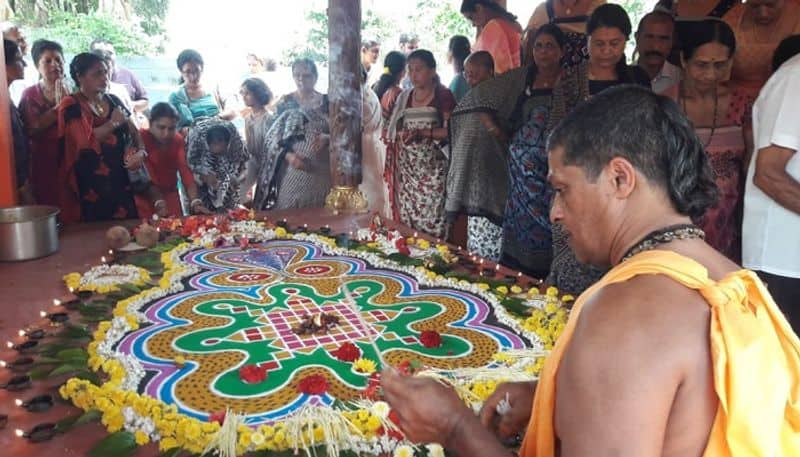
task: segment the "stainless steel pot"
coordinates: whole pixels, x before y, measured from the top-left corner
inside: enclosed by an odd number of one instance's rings
[[[16,261],[27,260],[47,256],[57,251],[59,247],[56,216],[61,212],[56,206],[21,206],[5,208],[0,208],[0,261]]]

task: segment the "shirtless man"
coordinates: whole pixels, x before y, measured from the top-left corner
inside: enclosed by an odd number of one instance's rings
[[[452,391],[428,379],[402,377],[390,368],[381,374],[386,399],[396,411],[405,435],[414,442],[438,442],[460,457],[510,455],[497,439],[527,434],[519,454],[524,457],[657,457],[732,455],[800,455],[800,439],[789,418],[798,412],[789,386],[798,387],[797,364],[791,369],[785,360],[799,360],[800,343],[753,273],[744,271],[707,245],[690,219],[714,204],[717,192],[710,166],[691,126],[673,102],[640,88],[624,86],[603,92],[577,108],[550,136],[549,179],[556,192],[550,218],[566,227],[570,243],[581,261],[614,269],[576,301],[570,321],[547,362],[538,383],[501,384],[476,417]],[[499,416],[498,403],[508,395],[512,411]],[[738,329],[747,328],[746,343],[739,344]],[[680,239],[666,242],[662,233],[678,234]],[[770,375],[785,382],[774,385]],[[752,354],[739,349],[747,343]],[[721,398],[728,407],[720,409]],[[715,379],[715,373],[729,378]]]

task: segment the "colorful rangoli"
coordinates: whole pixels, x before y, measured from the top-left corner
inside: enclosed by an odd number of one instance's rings
[[[409,252],[406,244],[393,241],[399,234],[368,235],[370,249],[358,250],[338,247],[332,238],[302,233],[293,235],[253,220],[207,230],[161,254],[164,271],[157,285],[118,302],[113,321],[101,323],[89,348],[89,367],[102,370],[111,378],[100,387],[79,379],[69,380],[61,393],[83,409],[99,409],[110,432],[123,429],[136,434],[137,442],[158,441],[162,450],[180,447],[195,452],[224,448],[224,440],[234,440],[237,454],[255,450],[306,450],[321,443],[331,449],[383,454],[408,444],[392,425],[384,402],[375,401],[376,376],[382,364],[423,367],[442,379],[457,379],[499,368],[508,376],[509,357],[498,358],[498,354],[529,353],[543,349],[536,333],[526,331],[525,321],[511,317],[485,285],[441,276],[421,266],[398,263],[379,253],[381,245],[391,251],[396,245]],[[480,388],[489,393],[500,376],[489,376],[490,383]],[[68,278],[68,283],[78,284],[79,276]]]

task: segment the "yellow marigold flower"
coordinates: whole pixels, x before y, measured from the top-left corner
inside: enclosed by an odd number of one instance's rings
[[[530,296],[534,296],[539,294],[539,289],[536,287],[531,287],[528,291],[528,295]]]
[[[393,457],[414,457],[415,453],[414,448],[409,445],[401,445],[396,447],[393,454]]]
[[[280,431],[276,431],[275,436],[274,434],[273,440],[275,443],[276,447],[280,447],[286,443],[286,439],[285,434],[283,430],[278,430]]]
[[[493,360],[499,362],[503,363],[507,363],[513,360],[513,358],[509,355],[505,353],[495,353],[493,356]]]
[[[411,237],[407,237],[406,240],[406,244],[410,246],[415,244],[415,238]]]
[[[249,447],[252,441],[251,440],[251,433],[248,429],[247,431],[240,431],[238,438],[238,445],[244,447],[242,448],[246,448]]]
[[[564,295],[561,299],[561,301],[565,303],[570,302],[575,300],[576,299],[572,296],[574,295],[566,294],[568,295]]]
[[[429,457],[445,457],[445,455],[443,447],[439,444],[435,443],[431,443],[431,444],[426,445]]]
[[[176,356],[174,359],[174,363],[179,367],[183,367],[186,363],[186,361],[184,357],[182,356]]]
[[[436,278],[437,274],[434,271],[428,270],[424,273],[427,278],[432,280]]]
[[[513,294],[520,294],[524,291],[523,290],[520,286],[514,285],[510,289]]]
[[[361,422],[365,422],[369,419],[370,415],[368,411],[361,409],[363,410],[358,410],[357,415],[357,420]]]
[[[374,416],[370,416],[366,423],[366,429],[370,432],[374,432],[378,430],[382,425],[380,420],[378,417]]]
[[[320,427],[319,426],[315,426],[313,430],[313,435],[314,439],[316,442],[320,442],[324,441],[325,437],[324,430]]]
[[[490,288],[489,284],[483,283],[478,283],[477,286],[479,289],[485,291],[490,289]]]
[[[444,255],[449,254],[449,246],[442,244],[438,244],[436,247],[436,249],[439,253]]]
[[[134,433],[135,439],[135,441],[137,445],[142,446],[147,444],[150,442],[150,438],[147,434],[140,430],[138,430]]]
[[[547,296],[556,297],[558,296],[558,289],[555,287],[551,286],[547,288],[546,293]]]
[[[262,425],[258,430],[264,437],[267,440],[271,439],[274,435],[275,431],[273,427],[269,425]]]
[[[274,231],[275,231],[275,233],[276,237],[281,238],[286,237],[288,233],[285,228],[281,227],[276,227]]]
[[[497,286],[499,287],[495,288],[495,291],[503,295],[504,295],[508,294],[509,291],[507,287],[503,285],[501,286]]]
[[[107,429],[110,433],[114,433],[121,430],[124,424],[124,418],[119,410],[112,410],[103,415],[101,422],[105,425]]]
[[[162,437],[159,443],[159,451],[164,452],[178,447],[178,443],[174,438],[168,437]]]
[[[378,248],[379,246],[380,245],[376,242],[370,242],[365,245],[369,248]]]
[[[430,242],[424,239],[421,238],[416,240],[418,241],[416,242],[417,246],[421,249],[426,250],[430,248]]]
[[[376,363],[370,359],[362,358],[358,358],[353,364],[354,369],[358,372],[367,374],[371,374],[375,372],[377,368]]]
[[[557,303],[555,302],[547,302],[543,310],[549,314],[555,314],[559,307]]]

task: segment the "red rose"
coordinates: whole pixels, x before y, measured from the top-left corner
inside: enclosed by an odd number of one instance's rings
[[[346,362],[353,362],[358,359],[361,355],[361,351],[357,346],[350,342],[346,342],[334,351],[332,353],[338,360]]]
[[[371,375],[369,379],[368,385],[363,394],[363,397],[375,401],[381,399],[383,392],[381,388],[380,379],[380,373],[376,372]]]
[[[239,375],[241,380],[248,384],[255,384],[263,382],[267,377],[267,370],[265,367],[261,367],[257,365],[251,364],[253,365],[245,365],[239,369]]]
[[[297,390],[301,393],[312,395],[321,395],[327,392],[328,386],[326,378],[321,375],[311,375],[302,379],[297,386]]]
[[[221,425],[223,425],[225,420],[226,414],[226,412],[227,411],[223,410],[218,412],[212,413],[209,417],[208,421],[211,423],[216,422],[220,424]]]
[[[401,255],[410,255],[410,250],[407,245],[405,239],[401,237],[402,238],[398,238],[395,242],[395,247]]]
[[[427,348],[436,348],[441,346],[442,342],[441,336],[437,331],[427,330],[422,332],[419,338],[420,342]]]

